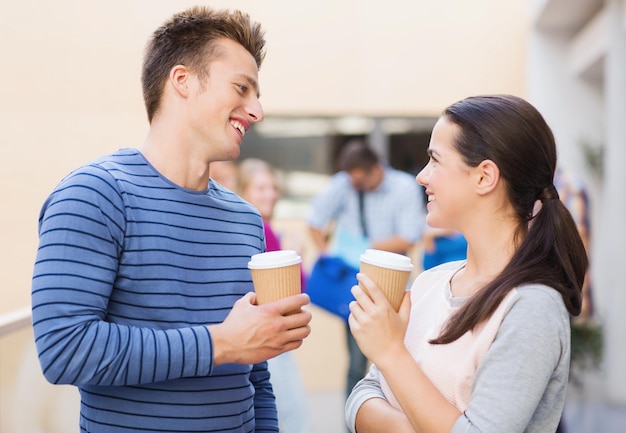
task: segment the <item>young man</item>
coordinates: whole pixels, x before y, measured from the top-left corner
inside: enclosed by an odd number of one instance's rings
[[[40,215],[40,243],[35,264],[32,288],[33,327],[44,376],[52,383],[77,385],[81,395],[80,427],[82,432],[278,432],[277,415],[266,360],[300,346],[309,332],[310,313],[299,309],[309,302],[305,294],[257,307],[247,263],[252,255],[266,250],[260,213],[229,191],[209,179],[210,162],[238,158],[244,133],[264,116],[259,100],[258,70],[264,55],[263,30],[244,13],[195,7],[176,15],[155,32],[147,48],[142,79],[150,129],[140,149],[124,149],[79,168],[64,179],[46,201]],[[285,315],[296,309],[301,313]]]

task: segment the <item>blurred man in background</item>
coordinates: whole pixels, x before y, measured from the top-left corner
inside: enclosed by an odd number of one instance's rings
[[[412,175],[395,169],[383,163],[373,149],[365,142],[360,139],[346,143],[339,156],[339,164],[341,171],[332,176],[328,185],[311,203],[311,210],[308,220],[311,234],[321,255],[330,255],[339,257],[353,267],[358,269],[360,256],[368,247],[402,254],[406,254],[419,239],[424,222],[425,214],[420,188]],[[367,360],[358,347],[346,323],[346,333],[349,362],[346,383],[346,397],[358,381],[365,376],[367,365]]]

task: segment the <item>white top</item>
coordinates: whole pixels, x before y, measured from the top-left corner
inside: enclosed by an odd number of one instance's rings
[[[405,338],[406,347],[425,373],[447,400],[460,410],[465,411],[469,403],[476,370],[495,337],[511,299],[517,293],[517,289],[512,289],[489,319],[455,341],[444,345],[433,345],[428,342],[437,337],[448,318],[460,308],[458,300],[468,298],[452,298],[450,280],[453,275],[446,271],[424,274],[428,279],[411,291],[412,305],[412,312]],[[382,374],[381,376],[381,387],[386,397],[395,408],[401,409]],[[445,292],[440,290],[441,286],[446,286]]]
[[[465,303],[468,298],[451,298],[449,282],[452,276],[465,265],[465,260],[443,264],[424,272],[416,279],[411,289],[412,311],[406,338],[406,345],[426,374],[448,400],[464,412],[455,423],[452,433],[544,433],[556,430],[564,405],[569,372],[570,346],[570,326],[569,317],[560,294],[552,288],[537,284],[519,286],[507,296],[490,321],[457,341],[447,345],[431,345],[426,341],[438,335],[436,327],[443,324],[447,316]],[[394,405],[395,399],[374,364],[367,376],[356,385],[346,404],[345,421],[353,433],[357,412],[363,403],[370,398],[384,398]],[[414,398],[418,403],[422,397],[415,394]]]

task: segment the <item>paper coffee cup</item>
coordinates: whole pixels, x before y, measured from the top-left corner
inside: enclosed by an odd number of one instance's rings
[[[413,266],[409,257],[400,254],[384,251],[371,249],[367,249],[360,257],[360,272],[366,275],[375,282],[387,298],[397,312],[399,310]],[[359,286],[368,294],[367,290],[360,281]]]
[[[301,274],[300,267],[303,259],[294,251],[290,250],[279,250],[275,251],[257,254],[252,256],[248,264],[252,277],[254,287],[257,297],[257,301],[259,305],[277,300],[289,296],[301,293]]]

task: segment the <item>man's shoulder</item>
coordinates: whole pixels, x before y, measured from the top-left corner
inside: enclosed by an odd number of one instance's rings
[[[333,182],[338,183],[336,182],[345,183],[350,183],[350,179],[349,174],[345,171],[338,171],[330,176],[330,182]]]
[[[343,171],[339,171],[331,175],[330,176],[324,188],[320,191],[319,195],[323,195],[325,193],[331,193],[335,194],[340,191],[351,190],[352,188],[352,184],[349,176],[347,172]]]
[[[121,150],[96,158],[78,167],[63,177],[55,189],[57,191],[65,189],[69,187],[76,186],[91,188],[104,191],[103,186],[107,190],[107,186],[114,190],[118,188],[116,185],[120,180],[132,178],[136,176],[147,176],[146,168],[148,164],[139,151],[135,149],[121,149]]]
[[[400,170],[392,167],[390,166],[386,166],[385,169],[385,176],[388,176],[392,178],[397,179],[404,181],[409,181],[413,183],[417,182],[416,181],[416,177],[411,174],[405,171]]]
[[[407,191],[413,190],[417,192],[419,187],[414,176],[406,172],[390,167],[385,167],[385,174],[383,182],[383,187],[385,191],[400,195],[406,196]],[[415,198],[420,195],[415,194]]]
[[[112,172],[118,171],[123,168],[132,169],[132,167],[138,167],[147,165],[146,161],[138,150],[129,148],[127,149],[121,149],[115,152],[104,155],[90,161],[73,170],[71,174],[90,172],[95,173],[103,171]]]
[[[88,166],[98,166],[107,169],[111,169],[123,167],[131,168],[134,167],[142,167],[147,165],[147,162],[139,150],[130,148],[125,148],[102,156],[85,165]]]

